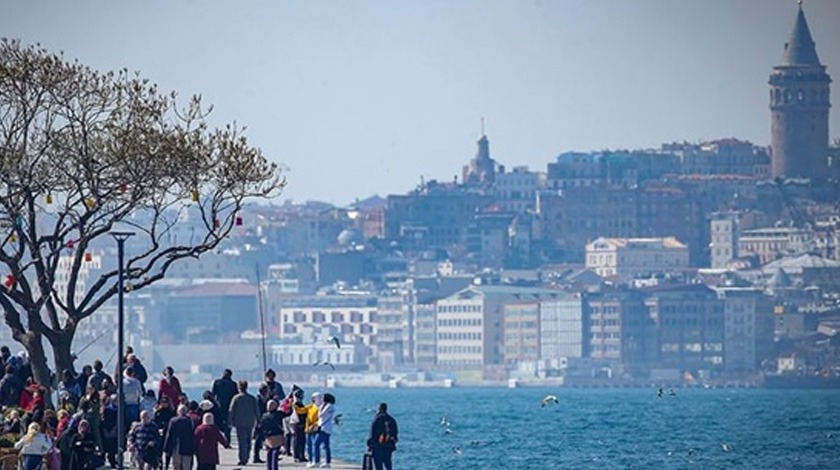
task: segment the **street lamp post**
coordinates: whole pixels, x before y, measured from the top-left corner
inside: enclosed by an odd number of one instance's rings
[[[115,231],[110,233],[117,242],[118,250],[118,329],[117,354],[118,368],[119,372],[117,376],[118,396],[117,421],[118,470],[124,470],[125,435],[125,403],[122,373],[122,369],[123,365],[122,356],[124,348],[124,249],[125,241],[135,233],[131,232],[123,232]]]

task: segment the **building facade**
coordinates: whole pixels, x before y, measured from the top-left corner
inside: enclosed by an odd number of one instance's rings
[[[673,237],[628,239],[624,238],[605,238],[601,237],[586,245],[586,267],[603,277],[614,277],[624,280],[628,280],[640,276],[647,276],[658,273],[681,272],[689,267],[689,252],[686,246]]]

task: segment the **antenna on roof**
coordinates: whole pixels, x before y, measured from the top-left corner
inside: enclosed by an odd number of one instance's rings
[[[481,117],[480,120],[480,126],[481,136],[484,136],[485,134],[485,128],[484,121],[484,117]]]

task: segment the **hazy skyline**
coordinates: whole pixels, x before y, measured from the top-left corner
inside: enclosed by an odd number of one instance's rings
[[[522,165],[542,171],[561,151],[656,147],[665,142],[735,137],[769,145],[768,75],[780,59],[797,11],[796,0],[693,1],[650,0],[558,1],[351,1],[227,2],[211,1],[147,2],[53,1],[3,1],[0,35],[42,45],[103,71],[125,67],[185,97],[197,92],[214,105],[213,124],[236,121],[247,126],[250,141],[288,169],[289,186],[281,199],[328,201],[340,205],[375,194],[406,193],[424,179],[451,180],[474,154],[482,116],[494,158],[509,168]],[[820,59],[836,83],[840,78],[840,0],[806,0],[803,4]],[[830,139],[840,138],[840,120],[831,110]]]

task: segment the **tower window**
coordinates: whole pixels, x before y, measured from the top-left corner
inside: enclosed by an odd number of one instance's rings
[[[797,91],[797,101],[801,103],[804,102],[805,97],[805,93],[804,90],[801,89]]]

